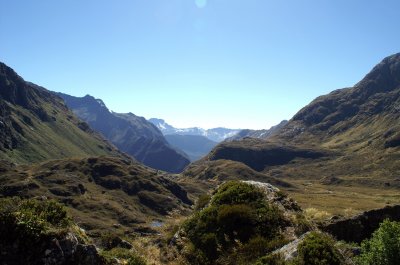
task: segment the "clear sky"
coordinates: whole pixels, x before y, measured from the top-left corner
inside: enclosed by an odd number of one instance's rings
[[[131,112],[147,118],[162,118],[176,127],[200,126],[207,128],[221,126],[233,128],[267,128],[284,119],[289,119],[300,109],[316,97],[335,89],[354,85],[377,63],[386,56],[400,51],[400,1],[395,0],[58,0],[0,0],[0,60],[12,67],[24,78],[52,90],[78,96],[89,94],[102,99],[111,110],[118,112]]]

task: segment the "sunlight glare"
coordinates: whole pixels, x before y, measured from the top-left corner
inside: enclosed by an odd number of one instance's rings
[[[195,0],[195,3],[198,8],[204,8],[207,4],[207,0]]]

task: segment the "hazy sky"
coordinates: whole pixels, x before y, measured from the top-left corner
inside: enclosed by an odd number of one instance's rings
[[[52,90],[79,96],[89,94],[102,99],[111,110],[118,112],[131,112],[147,118],[162,118],[176,127],[201,126],[206,128],[221,126],[236,128],[267,128],[284,119],[289,119],[300,109],[316,97],[335,89],[354,85],[377,63],[386,56],[400,51],[400,0],[197,0],[4,0],[0,0],[0,60],[12,67],[24,78]]]

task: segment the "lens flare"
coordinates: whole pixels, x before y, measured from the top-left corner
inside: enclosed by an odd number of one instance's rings
[[[198,8],[204,8],[207,4],[207,0],[195,0],[195,3]]]

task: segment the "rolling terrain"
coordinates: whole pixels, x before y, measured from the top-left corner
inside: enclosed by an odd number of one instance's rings
[[[132,233],[147,231],[151,231],[151,221],[163,219],[170,211],[187,211],[192,202],[188,197],[186,191],[165,175],[159,174],[156,170],[150,169],[130,159],[107,157],[91,157],[87,158],[75,158],[59,160],[54,160],[37,164],[18,166],[12,163],[1,162],[0,166],[1,178],[0,197],[8,197],[17,196],[25,198],[38,198],[43,197],[56,200],[67,206],[75,221],[83,228],[91,233],[111,231],[116,233],[128,230]]]

